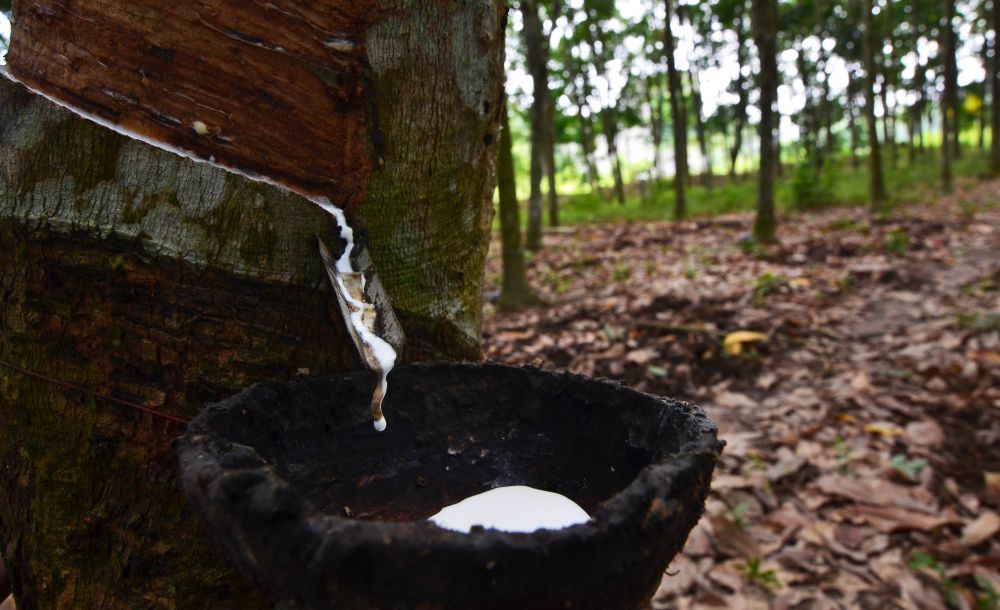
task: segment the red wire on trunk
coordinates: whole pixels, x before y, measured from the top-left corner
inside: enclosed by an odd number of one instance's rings
[[[74,384],[32,371],[4,361],[0,359],[0,365],[16,372],[63,388],[85,393],[97,399],[109,402],[158,417],[174,423],[187,425],[190,421],[143,405],[95,392]]]

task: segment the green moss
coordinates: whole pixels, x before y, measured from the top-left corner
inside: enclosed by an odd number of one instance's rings
[[[20,195],[27,195],[36,188],[38,182],[48,179],[60,179],[72,177],[74,185],[74,192],[78,197],[101,184],[115,179],[121,150],[127,139],[115,133],[91,123],[82,123],[70,116],[45,122],[40,137],[34,139],[34,146],[19,150],[18,176],[15,181]],[[87,142],[81,147],[80,142]]]
[[[279,238],[274,224],[273,207],[268,201],[270,187],[250,182],[238,176],[227,174],[225,178],[225,190],[217,202],[204,216],[188,216],[184,221],[201,227],[214,243],[212,258],[217,258],[225,249],[236,245],[241,260],[248,268],[258,268],[274,260]]]

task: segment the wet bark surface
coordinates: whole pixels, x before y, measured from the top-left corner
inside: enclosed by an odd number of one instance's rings
[[[365,53],[365,32],[377,2],[322,2],[306,5],[296,2],[225,2],[136,0],[125,4],[108,0],[90,0],[84,4],[42,0],[15,5],[13,19],[16,26],[7,60],[11,72],[23,82],[69,104],[148,137],[240,169],[267,176],[311,194],[323,195],[354,210],[361,204],[370,163],[368,102],[370,76]]]
[[[416,366],[398,370],[385,406],[390,425],[384,434],[373,431],[366,411],[370,376],[352,375],[257,386],[202,412],[178,447],[186,489],[217,539],[246,574],[291,608],[482,609],[635,608],[652,593],[665,567],[697,520],[721,444],[710,421],[694,406],[637,393],[615,383],[531,369],[488,364]],[[502,485],[527,485],[567,495],[594,516],[589,523],[554,531],[517,535],[487,529],[464,534],[443,530],[423,520],[457,500]]]

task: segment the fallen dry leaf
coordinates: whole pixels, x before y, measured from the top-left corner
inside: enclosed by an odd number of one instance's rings
[[[931,531],[945,525],[961,523],[961,519],[951,512],[935,516],[903,509],[896,506],[878,506],[858,504],[842,509],[842,514],[850,518],[863,520],[879,531],[886,533],[909,530]]]

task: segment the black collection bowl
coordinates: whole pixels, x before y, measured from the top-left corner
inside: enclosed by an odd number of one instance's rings
[[[485,363],[404,366],[392,372],[384,406],[389,428],[380,434],[373,429],[368,406],[376,379],[367,373],[255,385],[230,399],[204,408],[177,444],[184,491],[236,568],[270,593],[279,609],[436,610],[629,610],[640,607],[654,592],[665,569],[701,515],[715,464],[722,448],[715,426],[697,406],[639,393],[613,382],[563,373]],[[515,533],[475,528],[467,534],[440,528],[425,520],[445,506],[489,489],[507,485],[526,485],[563,494],[581,505],[592,517],[589,522],[557,530]]]

